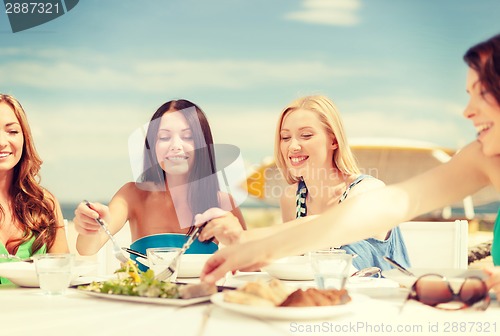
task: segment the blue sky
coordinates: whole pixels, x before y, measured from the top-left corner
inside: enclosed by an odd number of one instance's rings
[[[421,140],[456,149],[475,138],[473,127],[461,114],[466,102],[465,81],[466,67],[461,58],[468,47],[500,32],[500,2],[493,0],[390,1],[386,0],[215,0],[211,1],[125,0],[81,0],[75,8],[58,19],[22,32],[12,33],[5,13],[0,13],[0,92],[15,95],[26,109],[39,151],[43,159],[42,184],[58,196],[61,202],[74,202],[85,198],[107,202],[121,185],[132,179],[127,146],[128,136],[147,121],[159,105],[171,99],[186,98],[200,105],[207,112],[216,143],[229,143],[239,146],[248,165],[255,165],[272,155],[275,123],[280,110],[293,99],[310,94],[325,94],[334,100],[341,111],[349,137],[391,137]]]

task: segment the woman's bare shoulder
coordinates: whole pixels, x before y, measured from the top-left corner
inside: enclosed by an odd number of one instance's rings
[[[157,185],[151,182],[143,182],[139,183],[131,182],[127,182],[129,183],[125,183],[118,191],[117,194],[131,195],[142,195],[146,193],[157,191],[163,191],[160,189],[162,188]]]
[[[376,177],[372,176],[363,179],[363,184],[365,184],[365,186],[371,189],[372,189],[385,186],[386,185],[384,181],[381,180]]]
[[[371,190],[383,187],[385,186],[385,183],[381,180],[373,176],[368,176],[370,177],[365,177],[361,182],[357,184],[350,190],[349,194],[351,197]]]
[[[480,172],[490,183],[494,185],[496,189],[500,190],[500,155],[493,155],[489,156],[484,154],[482,146],[478,141],[474,141],[474,142],[468,145],[461,150],[456,154],[457,158],[461,159],[459,163],[461,165],[469,164],[473,167],[470,167],[471,171],[475,170],[476,172]]]

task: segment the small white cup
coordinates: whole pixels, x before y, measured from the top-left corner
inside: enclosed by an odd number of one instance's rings
[[[153,270],[156,276],[157,275],[166,269],[171,263],[174,258],[180,250],[180,248],[174,247],[159,247],[155,248],[147,248],[146,253],[148,258],[149,268]],[[179,267],[180,257],[177,261],[177,265],[175,265],[175,271],[173,275],[169,279],[170,282],[176,281]]]
[[[342,250],[322,250],[309,253],[312,268],[316,282],[317,287],[321,289],[343,289],[349,277],[352,263],[352,255],[346,253]]]
[[[53,254],[49,253],[47,254],[42,254],[33,256],[40,288],[41,288],[45,295],[59,295],[63,294],[69,286],[71,281],[74,262],[74,254]]]

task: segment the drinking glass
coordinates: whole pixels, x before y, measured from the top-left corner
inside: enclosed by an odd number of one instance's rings
[[[155,248],[147,248],[146,253],[148,258],[149,268],[153,270],[156,275],[160,273],[170,266],[171,262],[180,250],[180,248],[174,247],[157,247]],[[179,267],[180,257],[177,260],[177,265],[172,265],[175,267],[175,271],[169,279],[169,281],[176,281],[177,276]]]
[[[55,254],[49,253],[47,254],[42,254],[33,256],[37,275],[40,287],[45,294],[50,295],[60,295],[64,293],[69,286],[72,278],[72,273],[74,262],[74,254]]]
[[[309,253],[311,264],[317,287],[321,289],[335,289],[339,290],[344,288],[347,280],[350,275],[352,260],[352,255],[346,253],[342,250],[337,250],[322,250]]]

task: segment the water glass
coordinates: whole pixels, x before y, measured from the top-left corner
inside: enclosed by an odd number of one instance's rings
[[[158,247],[154,248],[147,248],[146,252],[150,269],[152,269],[156,275],[160,273],[166,269],[171,263],[180,250],[180,248],[174,247]],[[177,264],[172,266],[176,267],[173,275],[169,279],[171,282],[176,280],[178,272],[180,258],[177,259]]]
[[[45,295],[60,295],[64,293],[69,286],[72,279],[72,273],[74,261],[74,254],[53,254],[50,253],[37,255],[33,257],[40,288],[41,288]]]
[[[342,250],[337,250],[322,250],[309,253],[312,268],[316,282],[317,287],[321,289],[343,289],[349,277],[352,263],[352,255],[346,253]]]

